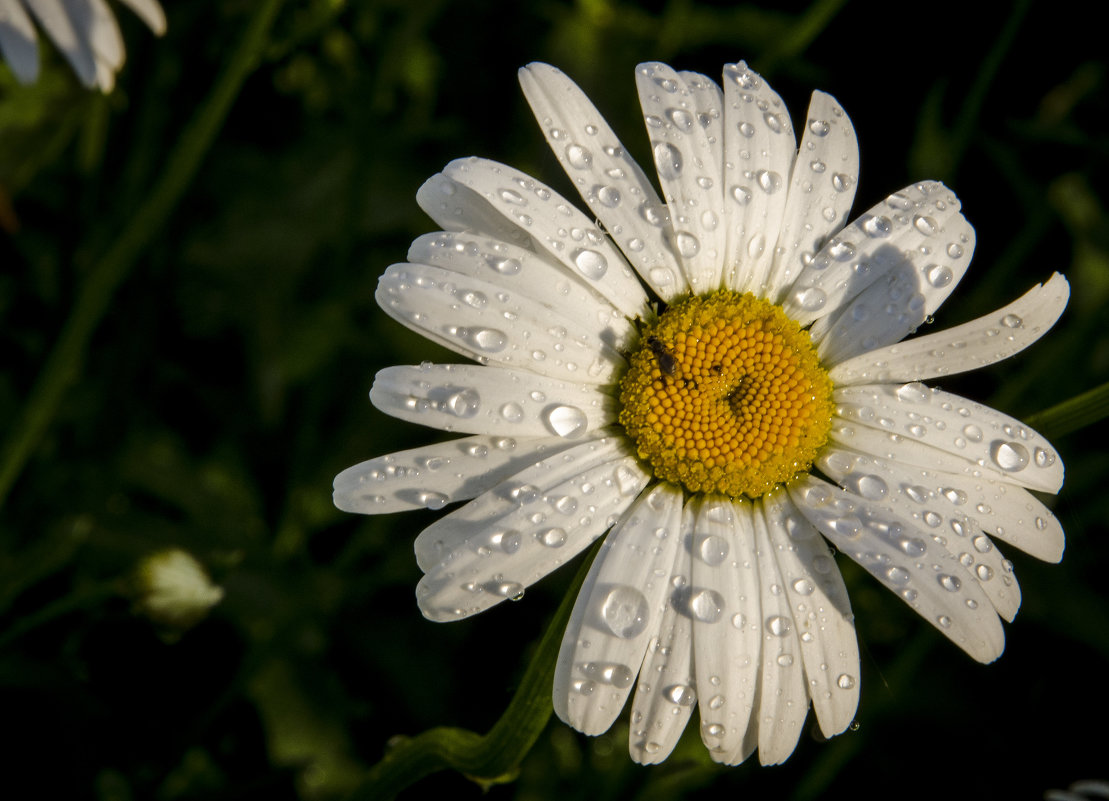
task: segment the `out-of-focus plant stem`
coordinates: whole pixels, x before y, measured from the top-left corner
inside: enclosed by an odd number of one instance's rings
[[[209,94],[183,131],[167,160],[164,172],[110,249],[96,263],[82,287],[75,304],[20,413],[7,432],[0,458],[0,503],[1,507],[31,454],[50,425],[68,388],[79,378],[88,343],[120,285],[130,272],[142,253],[164,225],[191,182],[225,120],[244,83],[260,61],[282,0],[268,0],[258,4],[240,41]]]

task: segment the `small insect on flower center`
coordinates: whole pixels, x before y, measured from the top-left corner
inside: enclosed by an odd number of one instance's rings
[[[690,491],[754,498],[808,470],[828,437],[832,414],[832,383],[817,356],[809,334],[777,306],[752,295],[723,290],[704,296],[690,296],[671,305],[643,332],[641,348],[630,356],[630,367],[620,384],[620,421],[637,448],[639,457],[649,463],[656,477],[682,485]]]

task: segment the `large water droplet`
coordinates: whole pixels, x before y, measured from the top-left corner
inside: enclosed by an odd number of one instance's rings
[[[596,196],[599,202],[608,207],[615,207],[620,203],[621,197],[619,190],[611,186],[603,186],[597,190]]]
[[[921,215],[916,215],[913,220],[913,224],[917,231],[926,236],[932,236],[938,229],[938,225],[936,221],[930,217]]]
[[[719,620],[722,614],[724,606],[724,599],[717,591],[709,589],[705,589],[696,593],[690,598],[689,607],[694,617],[702,622],[713,623]]]
[[[953,272],[947,267],[943,265],[932,265],[926,269],[925,275],[930,285],[936,288],[941,288],[950,284],[954,277]]]
[[[466,389],[454,393],[449,396],[446,402],[447,409],[454,415],[460,418],[469,418],[475,416],[479,410],[480,402],[480,397],[476,390],[472,389]]]
[[[425,491],[418,494],[417,499],[421,505],[428,509],[435,510],[442,509],[449,501],[449,497],[442,493],[431,491]]]
[[[683,162],[681,152],[671,144],[664,142],[660,142],[654,146],[653,152],[657,171],[660,177],[665,180],[677,178],[681,173]]]
[[[522,408],[518,403],[513,402],[509,402],[502,405],[499,411],[501,415],[506,421],[514,423],[519,422],[524,418],[524,412]]]
[[[991,458],[998,467],[1007,472],[1017,472],[1026,468],[1031,460],[1027,448],[1018,442],[1012,441],[1008,442],[996,439],[991,445]]]
[[[563,546],[567,539],[567,533],[563,528],[554,527],[544,530],[537,535],[539,540],[544,546],[552,548],[558,548]]]
[[[608,264],[606,258],[596,251],[589,249],[578,249],[571,255],[574,263],[582,275],[591,280],[598,280],[606,273]]]
[[[816,311],[822,308],[825,304],[827,300],[827,296],[825,292],[817,287],[811,286],[799,288],[795,293],[794,298],[795,302],[803,309],[807,311]]]
[[[958,577],[947,574],[939,574],[937,577],[937,581],[943,589],[949,592],[957,592],[961,587],[961,582]]]
[[[719,565],[727,556],[729,552],[729,543],[723,538],[716,535],[709,535],[702,538],[698,545],[698,554],[705,563],[714,566]]]
[[[827,135],[830,130],[830,126],[827,121],[815,119],[809,122],[809,129],[812,134],[819,137],[823,137]]]
[[[888,492],[888,485],[881,477],[873,474],[868,474],[859,477],[855,483],[855,488],[859,495],[869,500],[879,500],[885,497]]]
[[[783,637],[787,635],[792,627],[792,621],[787,616],[775,615],[768,618],[765,624],[767,632],[772,635],[778,637]]]
[[[503,350],[508,342],[508,336],[499,330],[481,328],[483,329],[467,329],[465,338],[469,340],[476,348],[487,353],[497,353]]]
[[[567,439],[575,439],[584,434],[587,428],[587,419],[585,413],[577,407],[566,405],[557,405],[544,411],[543,418],[547,426],[555,435]]]
[[[691,707],[696,701],[696,694],[692,688],[683,684],[677,684],[666,688],[664,691],[665,696],[672,702],[680,706]]]
[[[863,221],[862,226],[863,231],[869,236],[873,238],[884,238],[889,236],[892,230],[892,222],[886,217],[877,215],[868,217]]]
[[[700,242],[698,238],[692,234],[687,232],[682,231],[677,233],[675,237],[677,250],[682,257],[686,258],[690,258],[696,255],[700,249]]]
[[[768,194],[774,194],[782,188],[783,184],[783,180],[781,175],[775,171],[761,170],[756,175],[756,179],[759,186],[762,190]]]
[[[747,187],[736,185],[731,188],[730,193],[734,200],[741,206],[746,206],[751,200],[752,196],[750,191]]]
[[[601,608],[601,618],[609,629],[615,636],[625,639],[633,638],[645,630],[649,616],[649,608],[645,596],[635,588],[625,585],[619,585],[610,590],[603,600]]]
[[[573,167],[579,169],[584,169],[589,167],[592,162],[592,155],[589,150],[577,144],[569,144],[566,149],[566,154],[567,162]]]

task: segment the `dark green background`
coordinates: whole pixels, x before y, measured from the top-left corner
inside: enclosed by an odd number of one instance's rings
[[[404,331],[374,306],[376,277],[432,225],[414,203],[417,186],[452,158],[475,154],[510,163],[572,195],[516,86],[516,68],[534,59],[552,62],[577,79],[644,165],[649,161],[631,72],[638,61],[658,60],[718,77],[723,62],[746,58],[802,117],[813,87],[835,94],[856,124],[862,159],[856,214],[914,179],[939,178],[957,191],[979,240],[972,268],[935,323],[954,325],[1004,304],[1058,270],[1073,286],[1071,306],[1051,335],[1012,361],[940,385],[1024,417],[1103,383],[1109,375],[1109,225],[1105,214],[1109,124],[1104,46],[1092,24],[1070,2],[994,3],[992,17],[922,5],[852,2],[746,4],[596,0],[520,2],[287,2],[254,71],[175,211],[127,273],[84,345],[81,367],[0,511],[0,760],[4,798],[29,779],[37,796],[104,799],[344,798],[395,736],[446,724],[484,731],[499,717],[574,568],[569,567],[528,591],[526,599],[458,624],[430,624],[416,610],[413,538],[434,513],[368,518],[340,514],[330,506],[330,479],[342,468],[375,455],[436,440],[438,434],[387,419],[365,400],[374,372],[385,365],[454,358]],[[864,681],[856,729],[825,744],[806,734],[785,767],[713,767],[692,728],[668,763],[648,770],[628,761],[626,720],[593,740],[552,721],[512,782],[489,789],[488,799],[759,798],[1034,798],[1083,778],[1105,778],[1106,665],[1109,654],[1109,567],[1106,423],[1056,437],[1068,479],[1054,506],[1069,536],[1063,565],[1045,566],[1010,549],[1025,599],[999,663],[980,667],[852,565],[844,564],[858,623]],[[47,46],[41,82],[24,89],[0,74],[0,342],[0,427],[9,439],[58,336],[102,256],[134,217],[247,23],[253,3],[167,3],[169,33],[158,41],[117,3],[129,58],[114,95],[87,94]],[[147,552],[174,544],[192,551],[227,592],[208,620],[170,644],[133,611],[120,582]],[[483,791],[460,775],[443,772],[410,789],[478,799]]]

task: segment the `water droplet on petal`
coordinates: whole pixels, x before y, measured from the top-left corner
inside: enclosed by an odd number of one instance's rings
[[[625,585],[619,585],[610,590],[603,600],[601,608],[601,618],[614,635],[623,639],[631,639],[645,630],[649,616],[649,608],[645,596],[635,588]]]
[[[696,593],[690,598],[689,607],[694,617],[702,622],[713,623],[719,620],[723,611],[724,599],[716,590],[705,589]]]
[[[578,249],[571,255],[574,263],[582,275],[591,280],[598,280],[606,273],[608,264],[606,258],[596,251],[589,249]]]
[[[480,406],[480,397],[476,390],[470,389],[464,389],[449,396],[446,402],[447,411],[460,418],[469,418],[476,415]]]
[[[809,129],[812,134],[819,137],[826,136],[830,130],[830,124],[826,121],[813,119],[809,124]]]
[[[723,562],[729,552],[729,543],[723,538],[716,535],[709,535],[702,538],[698,546],[698,554],[704,563],[714,566],[718,565]]]
[[[683,162],[681,152],[671,144],[664,142],[660,142],[654,146],[653,152],[657,171],[660,177],[665,180],[677,178],[681,173]]]
[[[996,465],[1001,469],[1007,472],[1017,472],[1026,468],[1030,460],[1028,449],[1018,442],[1007,442],[1000,440],[995,440],[991,445],[991,457]]]
[[[558,405],[543,411],[543,419],[547,426],[555,435],[567,439],[573,439],[581,436],[587,429],[588,422],[585,413],[580,409],[574,406],[564,405]]]
[[[769,617],[766,621],[766,629],[769,634],[778,637],[783,637],[788,634],[792,627],[792,622],[789,617],[778,615]]]
[[[579,169],[584,169],[590,166],[592,162],[592,155],[589,150],[577,144],[569,144],[566,149],[567,162],[573,167]]]
[[[942,588],[949,592],[957,592],[961,587],[961,582],[959,578],[948,574],[938,574],[937,580]]]
[[[669,687],[664,690],[665,696],[672,702],[680,706],[691,707],[696,701],[696,694],[692,688],[683,684],[677,684]]]

